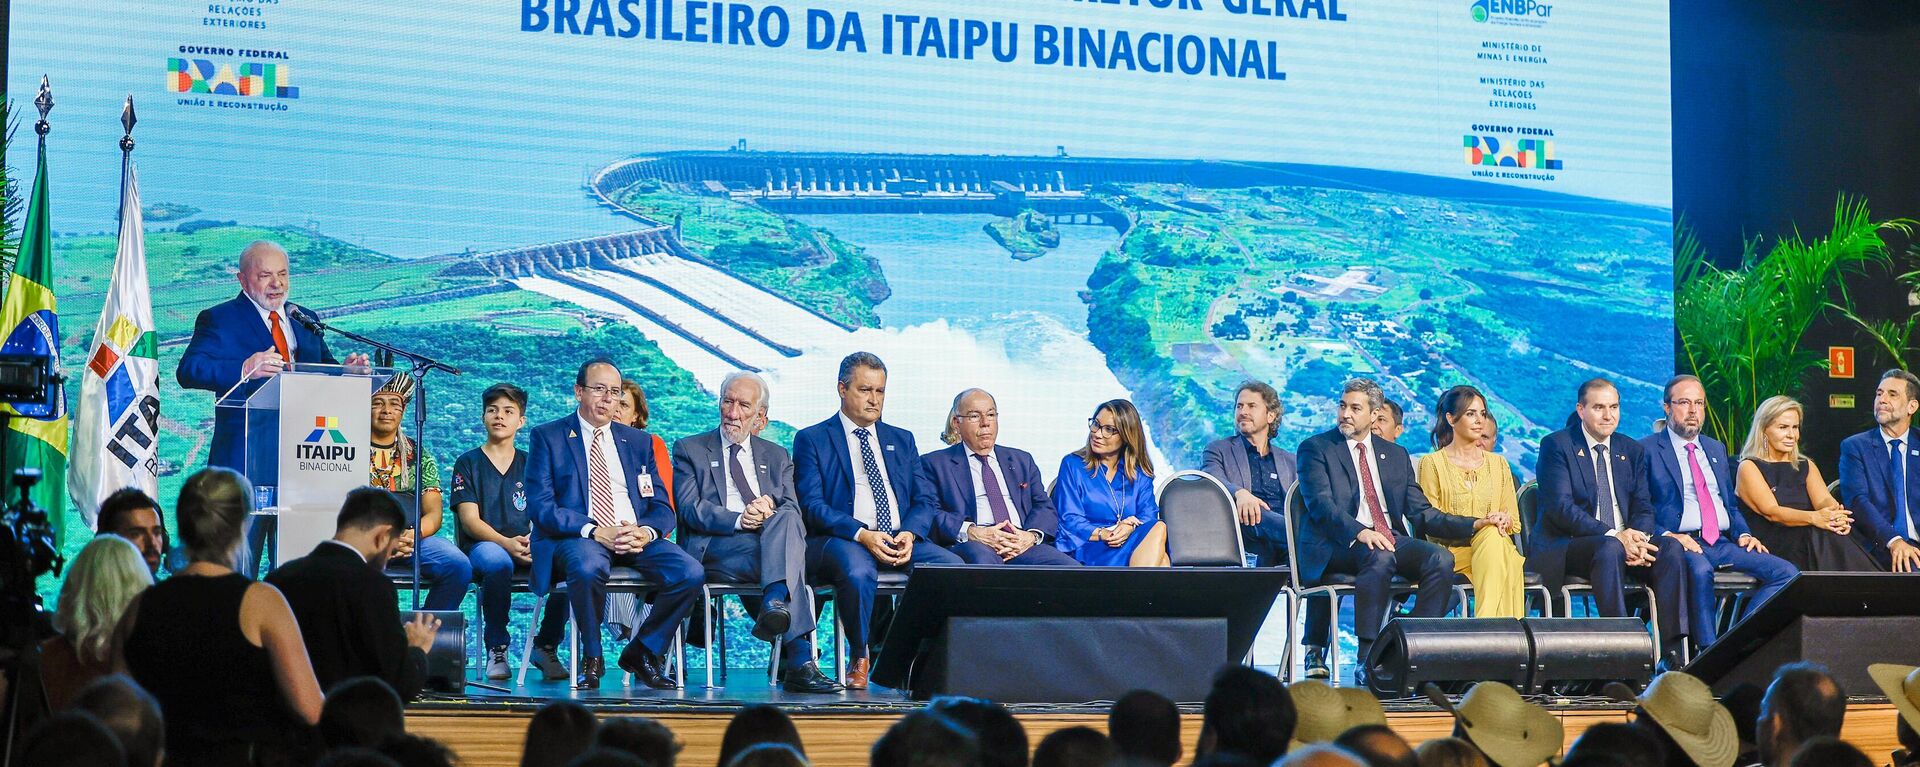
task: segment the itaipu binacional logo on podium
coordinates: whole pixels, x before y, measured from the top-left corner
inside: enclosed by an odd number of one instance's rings
[[[340,430],[338,417],[318,415],[314,417],[314,428],[295,447],[301,470],[336,472],[350,472],[357,448],[353,446]]]

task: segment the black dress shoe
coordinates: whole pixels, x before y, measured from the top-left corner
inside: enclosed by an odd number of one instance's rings
[[[764,605],[752,629],[752,635],[757,639],[764,642],[770,642],[786,633],[791,624],[791,615],[788,603],[783,600],[769,600]]]
[[[678,689],[679,685],[665,671],[665,662],[663,658],[636,641],[628,645],[618,660],[619,667],[632,675],[643,684],[653,689],[664,690]]]
[[[604,674],[604,662],[602,658],[595,656],[581,659],[579,675],[574,688],[582,690],[597,689]]]
[[[781,686],[784,691],[794,693],[828,694],[842,692],[844,688],[822,673],[816,663],[809,662],[801,666],[782,670],[781,675]]]

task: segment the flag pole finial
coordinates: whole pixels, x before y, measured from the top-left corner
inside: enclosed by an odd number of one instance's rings
[[[50,132],[50,125],[47,118],[55,104],[52,95],[48,77],[44,75],[34,102],[40,116],[35,125],[36,134],[44,138]]]
[[[133,128],[137,122],[132,95],[128,94],[121,118],[125,133],[119,143],[124,153],[129,153],[133,150],[135,143],[131,135]]]

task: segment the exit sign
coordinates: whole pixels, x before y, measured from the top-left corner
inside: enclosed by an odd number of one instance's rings
[[[1829,377],[1836,379],[1851,379],[1855,377],[1855,359],[1853,347],[1829,346]]]
[[[1850,394],[1829,394],[1829,407],[1833,409],[1851,409],[1855,407],[1855,396]]]

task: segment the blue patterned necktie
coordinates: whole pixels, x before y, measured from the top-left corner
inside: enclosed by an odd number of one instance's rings
[[[1617,508],[1617,504],[1606,463],[1607,445],[1597,444],[1593,449],[1597,491],[1596,498],[1600,519],[1608,522],[1613,529],[1618,530],[1622,528]]]
[[[864,427],[854,429],[854,433],[859,440],[865,475],[873,495],[876,512],[876,526],[881,533],[889,535],[894,534],[894,525],[888,495],[870,440],[871,432]]]
[[[1910,515],[1903,447],[1903,440],[1889,440],[1892,481],[1892,491],[1899,520],[1905,526],[1906,538],[1915,538],[1915,525]]]

